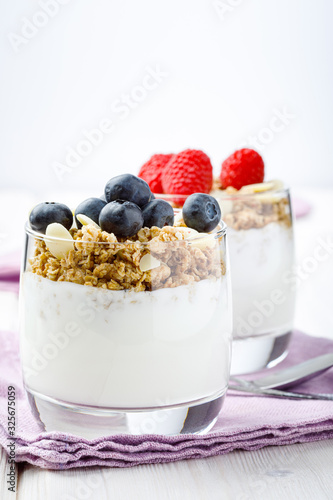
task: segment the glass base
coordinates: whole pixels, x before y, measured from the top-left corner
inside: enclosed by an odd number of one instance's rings
[[[256,337],[251,337],[233,340],[232,347],[231,375],[237,375],[255,372],[264,368],[270,368],[278,364],[287,356],[289,344],[292,332],[288,332],[280,336],[266,335]]]
[[[225,398],[226,389],[210,397],[190,403],[160,408],[128,409],[116,409],[77,405],[53,399],[30,390],[26,388],[31,407],[36,417],[42,425],[44,430],[49,432],[54,431],[70,433],[86,439],[91,439],[116,434],[128,434],[132,435],[153,434],[173,435],[190,433],[195,434],[203,434],[208,432],[214,425],[217,419]]]

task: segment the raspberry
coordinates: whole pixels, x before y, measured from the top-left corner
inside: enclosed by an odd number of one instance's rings
[[[264,163],[262,157],[255,151],[251,149],[242,149],[236,151],[225,160],[222,164],[222,168],[220,176],[221,183],[223,188],[231,186],[237,189],[239,189],[244,186],[250,184],[262,183],[264,179]]]
[[[192,150],[188,149],[172,157],[172,158],[163,170],[162,179],[162,185],[165,193],[176,194],[182,194],[189,195],[195,193],[209,193],[211,189],[213,180],[213,169],[209,157],[203,152],[199,150]]]
[[[150,188],[153,193],[163,193],[161,178],[162,172],[165,166],[169,161],[173,155],[171,154],[155,154],[142,166],[139,172],[138,176],[144,180],[148,183]]]

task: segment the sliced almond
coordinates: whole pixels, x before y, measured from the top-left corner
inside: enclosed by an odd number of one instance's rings
[[[74,249],[74,241],[70,233],[62,224],[56,223],[52,223],[47,226],[46,232],[46,236],[54,238],[55,239],[51,239],[45,238],[45,242],[48,248],[52,255],[58,259],[64,258],[70,251]]]
[[[281,180],[278,179],[270,181],[275,184],[274,185],[274,190],[279,190],[284,189],[284,184]]]
[[[198,233],[190,238],[189,237],[189,242],[191,245],[203,250],[207,248],[212,248],[216,245],[216,241],[214,237],[215,236],[210,235],[207,233]]]
[[[271,180],[273,181],[262,182],[264,183],[253,184],[247,185],[242,187],[239,192],[243,194],[261,193],[263,192],[275,190],[283,189],[284,185],[282,181],[278,180]]]
[[[175,237],[179,240],[183,240],[184,238],[184,233],[179,231],[178,230],[175,234]]]
[[[142,272],[146,272],[156,268],[160,266],[161,262],[150,254],[145,254],[141,259],[139,265],[140,269]]]
[[[183,218],[182,210],[181,210],[177,213],[176,214],[174,218],[174,224],[172,225],[176,226],[181,225],[184,223]]]
[[[239,191],[240,193],[245,194],[259,193],[267,191],[274,189],[274,182],[270,181],[269,182],[265,182],[256,184],[252,184],[243,186]]]
[[[76,217],[83,226],[87,225],[91,225],[96,228],[99,229],[100,229],[100,226],[93,221],[92,219],[87,216],[83,214],[77,214]]]
[[[185,240],[191,237],[195,237],[199,233],[194,229],[188,227],[180,226],[177,228],[176,238],[177,237],[177,233],[181,233],[184,237]],[[179,238],[179,239],[183,239],[183,238]]]
[[[273,187],[271,191],[260,193],[260,200],[262,203],[271,204],[275,203],[280,199],[281,195],[281,194],[276,192],[284,188],[284,185],[282,181],[278,180],[274,180],[270,182],[274,185],[274,189]]]

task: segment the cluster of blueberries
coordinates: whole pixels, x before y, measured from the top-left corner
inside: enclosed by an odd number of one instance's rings
[[[79,229],[83,226],[76,217],[80,213],[88,217],[101,227],[102,231],[114,234],[118,237],[132,237],[143,227],[150,227],[154,226],[162,228],[166,225],[172,226],[174,222],[174,210],[170,203],[162,199],[156,199],[150,189],[149,185],[142,179],[131,174],[123,174],[110,179],[106,184],[104,194],[99,198],[89,198],[79,204],[75,211],[76,224]],[[220,221],[221,213],[218,202],[211,195],[200,193],[189,195],[184,204],[182,214],[186,225],[200,232],[208,232],[213,230]],[[48,225],[55,222],[62,224],[68,231],[73,225],[73,215],[70,209],[64,204],[52,202],[45,202],[37,205],[30,213],[29,221],[32,229],[44,234]]]

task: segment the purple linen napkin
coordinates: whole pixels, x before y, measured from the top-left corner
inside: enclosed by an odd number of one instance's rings
[[[19,276],[12,276],[12,277],[4,279],[0,276],[0,291],[7,292],[17,293],[18,295],[19,289]]]
[[[304,217],[304,216],[308,215],[311,210],[311,205],[306,201],[302,199],[294,197],[292,197],[292,205],[294,214],[296,218]]]
[[[20,269],[22,252],[19,250],[8,254],[2,255],[0,258],[0,292],[9,292],[18,293],[19,289]]]
[[[0,291],[18,293],[19,289],[19,280],[21,257],[21,251],[16,251],[0,257]]]
[[[19,278],[21,259],[21,251],[15,251],[4,255],[0,257],[0,279],[3,280],[14,280],[14,279],[18,280]]]
[[[21,462],[25,461],[43,468],[56,469],[66,469],[75,467],[94,466],[130,467],[135,465],[168,462],[192,458],[200,458],[227,453],[236,449],[252,451],[265,446],[280,445],[321,440],[333,437],[333,401],[277,399],[229,392],[219,418],[213,429],[207,435],[191,435],[187,434],[174,436],[146,435],[146,436],[112,435],[92,440],[82,439],[73,435],[55,432],[41,432],[29,406],[23,387],[19,362],[17,334],[9,332],[0,332],[0,344],[2,348],[0,354],[0,443],[5,449],[9,443],[7,413],[7,388],[11,385],[16,387],[16,461]],[[296,331],[291,342],[290,353],[282,365],[286,366],[333,350],[333,342],[327,339],[311,337]],[[333,370],[331,369],[323,374],[298,386],[298,391],[309,392],[332,392],[333,384]]]

